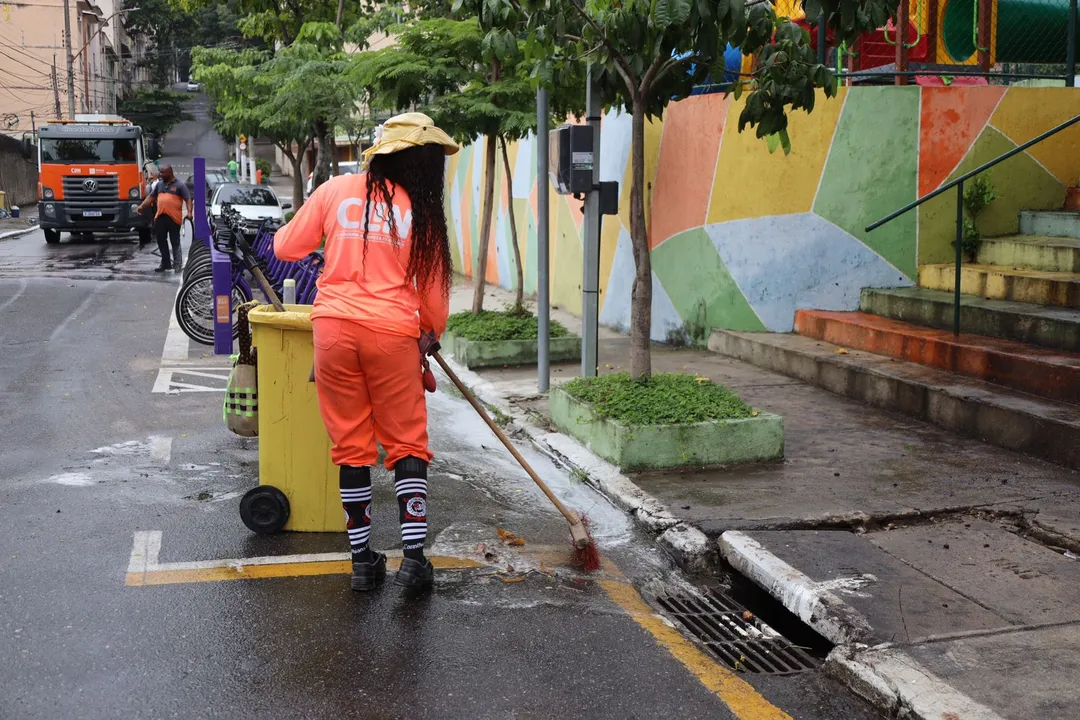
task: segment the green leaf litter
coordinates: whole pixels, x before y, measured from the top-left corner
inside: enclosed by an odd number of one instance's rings
[[[538,322],[536,316],[528,312],[521,313],[509,308],[501,311],[461,312],[450,315],[447,321],[447,331],[465,339],[471,341],[534,340],[538,338]],[[550,321],[550,337],[555,338],[569,336],[567,329],[556,321]]]
[[[749,418],[758,414],[726,387],[714,383],[703,377],[676,373],[655,374],[648,380],[641,382],[635,381],[626,373],[615,373],[592,378],[577,378],[565,384],[562,388],[574,398],[592,404],[598,416],[626,425],[685,424],[716,420]]]

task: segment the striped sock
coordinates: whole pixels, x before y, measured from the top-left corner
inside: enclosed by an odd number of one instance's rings
[[[341,499],[345,513],[346,525],[351,548],[353,562],[372,562],[374,558],[369,546],[369,541],[371,526],[371,504],[372,496],[370,467],[340,466],[339,481]]]
[[[427,532],[427,463],[417,458],[410,456],[398,462],[395,467],[395,489],[398,501],[401,527],[403,557],[424,562],[424,548]]]

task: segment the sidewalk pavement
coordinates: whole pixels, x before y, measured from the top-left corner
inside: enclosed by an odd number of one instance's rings
[[[696,372],[733,389],[750,404],[785,417],[786,460],[737,467],[624,475],[570,438],[551,431],[545,397],[537,392],[535,367],[488,369],[468,374],[486,402],[501,406],[537,444],[588,475],[590,481],[625,509],[687,568],[698,571],[720,559],[764,588],[802,620],[836,645],[827,667],[885,710],[929,718],[1078,718],[1080,712],[1080,508],[1080,473],[967,439],[905,417],[881,411],[708,351],[654,346],[653,371]],[[628,365],[629,339],[611,331],[601,332],[600,372],[611,372]],[[472,288],[459,285],[452,294],[451,311],[469,309]],[[488,289],[486,307],[496,309],[513,301],[509,292]],[[578,376],[579,365],[552,366],[552,384]],[[577,333],[581,321],[556,309],[552,316]]]
[[[33,207],[22,209],[22,215],[18,218],[8,218],[0,219],[0,240],[14,238],[30,232],[36,229],[37,225],[30,222],[31,216],[36,218],[36,209]]]

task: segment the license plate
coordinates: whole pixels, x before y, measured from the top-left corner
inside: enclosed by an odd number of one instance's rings
[[[84,218],[85,217],[102,217],[102,211],[98,210],[84,210],[82,214]]]

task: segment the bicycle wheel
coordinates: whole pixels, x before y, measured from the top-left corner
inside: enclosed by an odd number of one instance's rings
[[[208,257],[199,256],[190,258],[184,268],[183,275],[183,279],[185,283],[190,279],[196,276],[212,270],[212,260]]]
[[[201,344],[213,346],[214,342],[214,330],[212,273],[206,272],[190,278],[183,286],[175,301],[175,314],[182,331],[191,339]],[[241,288],[234,285],[232,289],[232,339],[238,336],[237,312],[235,308],[251,299]]]

